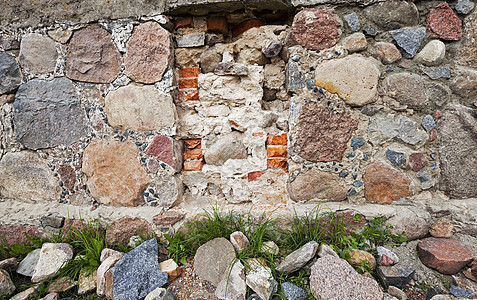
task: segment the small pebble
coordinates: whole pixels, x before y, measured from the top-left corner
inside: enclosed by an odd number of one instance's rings
[[[358,187],[364,186],[363,185],[363,181],[359,180],[358,180],[354,182],[353,181],[353,186]]]
[[[341,178],[345,178],[344,177],[348,176],[349,173],[345,171],[341,171],[339,174],[340,179]]]
[[[349,191],[347,192],[347,196],[352,196],[357,194],[357,191],[353,188],[349,189]]]

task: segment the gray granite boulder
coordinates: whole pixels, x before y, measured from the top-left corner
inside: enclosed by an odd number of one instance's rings
[[[114,300],[142,299],[157,288],[161,287],[168,283],[168,277],[167,273],[163,273],[160,268],[158,262],[158,247],[157,240],[153,238],[140,245],[133,250],[122,257],[111,270],[111,285],[112,289],[111,293]],[[108,296],[108,278],[106,278],[106,293]]]
[[[14,57],[6,53],[7,52],[0,51],[0,94],[8,93],[16,89],[21,83],[21,74],[19,66],[17,62]]]
[[[299,269],[305,265],[309,261],[314,257],[318,249],[319,245],[316,241],[311,241],[309,242],[290,254],[286,256],[284,260],[276,267],[276,271],[280,273],[290,273],[295,271]]]

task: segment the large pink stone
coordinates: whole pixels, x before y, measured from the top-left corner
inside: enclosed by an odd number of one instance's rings
[[[135,81],[148,84],[156,82],[161,80],[164,73],[171,64],[173,60],[173,49],[172,38],[169,32],[163,28],[156,22],[147,22],[136,27],[127,45],[127,55],[125,59],[125,74]]]
[[[365,196],[367,201],[383,204],[389,204],[401,198],[410,197],[413,193],[411,181],[405,174],[388,166],[381,162],[377,161],[367,167],[363,177],[365,188]]]
[[[121,56],[111,39],[110,34],[105,30],[97,26],[89,26],[74,33],[68,48],[66,59],[66,76],[71,79],[88,82],[99,83],[110,83],[116,78],[120,70],[121,60]]]
[[[167,136],[157,135],[153,140],[146,150],[146,154],[153,156],[158,160],[162,161],[170,166],[178,172],[180,172],[182,168],[183,160],[183,142],[174,139]]]
[[[42,237],[42,238],[46,237],[45,234],[39,232],[38,227],[29,225],[0,225],[0,237],[4,237],[8,245],[23,243],[28,242],[25,233],[32,237]]]
[[[450,275],[457,273],[465,266],[472,261],[473,257],[472,251],[469,248],[457,241],[452,239],[430,237],[420,241],[417,245],[419,256],[423,264],[438,271],[443,274]]]
[[[440,38],[446,40],[459,40],[462,36],[463,32],[462,27],[462,22],[453,11],[445,1],[431,10],[427,18],[427,28],[429,32],[430,37],[435,37]]]
[[[332,47],[336,44],[340,37],[342,32],[342,23],[338,16],[330,9],[313,9],[305,9],[295,15],[292,26],[291,32],[290,32],[288,44],[293,45],[299,44],[308,49],[313,50],[320,50]]]
[[[136,146],[130,142],[125,142],[101,140],[97,140],[90,143],[84,152],[82,170],[88,177],[87,185],[94,199],[103,204],[115,206],[136,206],[144,203],[142,193],[150,182],[150,179],[138,159],[138,151]]]

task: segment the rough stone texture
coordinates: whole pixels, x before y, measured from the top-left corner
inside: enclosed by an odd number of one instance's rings
[[[402,56],[400,52],[396,47],[394,44],[385,42],[377,42],[374,44],[375,52],[375,57],[379,59],[383,64],[391,64],[398,61],[402,58]]]
[[[263,68],[259,66],[248,66],[249,72],[249,76],[221,76],[209,73],[207,74],[199,74],[198,80],[199,92],[199,99],[202,101],[209,101],[218,104],[223,102],[232,104],[233,103],[237,103],[239,104],[256,102],[262,99],[263,95],[262,85],[264,77],[263,72]]]
[[[247,151],[242,141],[242,135],[237,132],[233,132],[222,137],[220,136],[216,141],[211,144],[207,143],[207,147],[204,151],[204,159],[207,164],[218,165],[223,165],[227,160],[232,159],[243,159],[247,157]]]
[[[0,95],[6,93],[14,91],[20,85],[22,80],[21,76],[21,72],[18,64],[15,59],[15,57],[10,55],[3,51],[0,51]]]
[[[275,57],[275,56],[279,55],[279,54],[283,47],[283,44],[279,41],[272,41],[272,42],[262,49],[262,51],[267,58]]]
[[[173,210],[169,210],[159,215],[157,215],[153,217],[153,222],[155,225],[162,226],[172,225],[176,223],[185,217],[185,214],[182,213],[178,211]]]
[[[162,272],[167,273],[169,282],[171,282],[181,274],[182,270],[173,259],[169,259],[167,260],[159,263],[159,266]]]
[[[409,241],[414,240],[425,237],[429,232],[430,226],[426,218],[426,214],[422,218],[421,214],[417,214],[415,210],[401,209],[392,217],[386,221],[386,225],[392,226],[391,232],[395,234],[400,234],[404,233],[404,237]]]
[[[276,244],[275,242],[271,241],[267,241],[265,242],[264,242],[260,249],[260,252],[264,252],[269,253],[275,255],[277,255],[279,252],[279,248]]]
[[[135,27],[132,35],[128,42],[127,49],[127,54],[125,58],[125,74],[134,81],[148,84],[160,81],[168,67],[172,66],[174,53],[171,34],[156,22],[146,22]]]
[[[406,166],[406,156],[404,153],[398,152],[388,149],[385,153],[385,157],[391,162],[393,166],[395,166],[403,168]]]
[[[315,75],[315,85],[323,88],[331,93],[335,93],[347,103],[352,106],[362,106],[375,101],[377,90],[377,86],[380,73],[377,67],[373,64],[372,60],[356,54],[357,55],[351,55],[341,59],[329,60],[322,63],[316,66]],[[353,74],[353,76],[348,75]]]
[[[477,186],[474,181],[477,175],[477,153],[473,150],[477,145],[477,113],[472,109],[459,105],[455,105],[445,112],[443,117],[439,119],[437,128],[439,136],[440,167],[441,171],[440,188],[452,197],[459,198],[468,198],[477,196]]]
[[[270,89],[278,90],[284,85],[285,81],[285,64],[283,61],[279,61],[279,62],[271,64],[267,64],[264,68],[264,87]]]
[[[414,146],[419,147],[423,145],[429,138],[428,134],[423,130],[417,128],[417,123],[410,119],[403,116],[391,114],[378,114],[370,119],[368,130],[370,140],[373,145],[379,145],[391,140],[395,139]]]
[[[222,55],[218,53],[216,48],[215,47],[211,47],[206,50],[200,55],[200,67],[202,72],[205,73],[212,73],[220,62],[222,61]]]
[[[455,8],[458,13],[463,14],[468,14],[473,10],[475,6],[474,2],[473,2],[469,0],[458,0],[456,5]]]
[[[156,289],[149,293],[145,298],[145,300],[174,300],[176,299],[174,295],[166,290],[165,288],[156,288]]]
[[[178,172],[182,169],[183,159],[183,149],[184,147],[182,141],[179,141],[164,135],[157,135],[146,149],[146,154],[153,156],[158,160],[163,162],[167,164],[172,168]]]
[[[132,236],[145,235],[154,235],[154,231],[151,225],[145,220],[141,218],[124,217],[110,223],[106,230],[106,236],[105,236],[108,246],[112,246],[127,245],[128,241]]]
[[[35,299],[37,296],[39,292],[41,285],[34,285],[34,286],[27,289],[22,292],[19,293],[10,298],[10,300],[26,300]]]
[[[20,41],[15,36],[7,34],[4,34],[0,35],[0,47],[4,49],[3,50],[7,51],[10,50],[16,50],[20,48]]]
[[[78,284],[78,282],[73,280],[68,277],[62,277],[52,281],[48,287],[48,292],[51,293],[57,293],[64,292],[72,288]]]
[[[252,271],[247,273],[246,280],[246,284],[262,299],[267,300],[271,299],[271,296],[277,292],[278,287],[278,283],[273,277],[270,268],[266,267],[260,265],[260,266],[255,267]]]
[[[418,10],[415,4],[411,2],[396,0],[391,1],[387,1],[371,5],[363,11],[366,18],[378,26],[379,29],[386,31],[403,27],[417,25],[419,21],[419,15]]]
[[[15,290],[15,286],[9,274],[6,270],[0,269],[0,295],[1,297],[5,297],[11,295]]]
[[[367,277],[359,275],[345,260],[333,256],[327,255],[317,260],[311,268],[310,285],[310,290],[316,299],[327,299],[331,300],[348,299],[364,300],[367,299],[380,300],[383,298],[383,294],[376,281]]]
[[[176,120],[176,110],[171,95],[161,93],[155,89],[153,85],[141,86],[130,84],[113,91],[106,96],[104,109],[108,119],[108,123],[114,128],[125,130],[143,131],[158,130],[173,130]]]
[[[71,144],[87,133],[88,127],[84,109],[83,109],[78,95],[73,85],[72,81],[64,77],[60,77],[49,81],[34,79],[20,86],[17,92],[14,104],[14,123],[16,138],[20,142],[26,147],[33,150],[44,148],[54,147],[62,144],[69,145]]]
[[[319,247],[317,254],[318,257],[323,257],[327,255],[331,255],[336,257],[340,257],[339,256],[329,245],[323,244]]]
[[[417,249],[421,260],[425,265],[438,271],[443,274],[450,275],[456,273],[473,260],[473,255],[471,250],[456,240],[430,237],[420,241],[417,245]]]
[[[315,9],[307,8],[295,15],[290,34],[288,38],[288,45],[294,45],[298,44],[310,50],[320,50],[332,47],[337,43],[341,35],[341,31],[342,23],[338,16],[331,10],[327,9]]]
[[[379,265],[388,266],[393,265],[399,262],[399,257],[392,251],[388,249],[381,246],[378,246],[376,250],[377,250],[378,256],[378,263]]]
[[[88,177],[87,185],[96,201],[106,205],[121,206],[136,206],[142,204],[144,200],[141,194],[150,182],[150,179],[137,158],[138,154],[137,147],[130,142],[125,142],[101,140],[101,141],[96,140],[88,145],[84,152],[82,170]]]
[[[10,270],[12,271],[17,268],[18,264],[19,264],[16,258],[14,257],[10,257],[12,258],[3,259],[5,260],[0,261],[0,269]]]
[[[473,299],[474,297],[474,292],[467,289],[462,288],[457,286],[451,286],[450,291],[450,293],[456,297],[458,297],[468,299]]]
[[[72,247],[68,244],[64,243],[44,243],[42,246],[39,259],[34,272],[31,279],[33,283],[41,282],[54,276],[57,271],[61,268],[65,261],[73,258],[73,251]]]
[[[345,21],[346,21],[350,29],[354,32],[359,31],[361,28],[361,24],[357,14],[354,12],[344,16]]]
[[[47,36],[36,33],[31,33],[24,36],[21,41],[19,60],[20,64],[25,71],[36,74],[49,73],[53,72],[56,66],[56,62],[58,55],[54,41]]]
[[[230,265],[221,276],[222,278],[218,284],[215,292],[215,296],[222,300],[243,300],[246,298],[247,286],[245,280],[245,269],[242,263],[239,260],[232,262],[234,266]]]
[[[472,67],[477,67],[477,39],[474,38],[477,34],[477,10],[473,10],[475,11],[464,19],[464,30],[462,40],[460,44],[459,50],[458,54],[456,58],[459,64],[466,65]]]
[[[97,26],[89,26],[74,32],[69,45],[66,57],[66,76],[74,80],[98,83],[108,83],[113,81],[117,76],[120,70],[121,60],[121,56],[116,47],[112,42],[110,34],[105,30]]]
[[[34,272],[40,256],[41,249],[36,249],[30,252],[29,252],[27,256],[21,261],[16,270],[17,273],[22,275],[25,276],[31,277],[32,276]]]
[[[307,292],[303,289],[290,282],[285,282],[281,284],[282,292],[288,300],[306,300],[308,296]]]
[[[400,73],[396,74],[393,74],[385,78],[382,84],[386,97],[388,97],[395,100],[401,104],[413,109],[420,110],[425,108],[427,104],[427,97],[425,90],[424,82],[420,76],[416,74],[406,73]]]
[[[167,172],[159,172],[153,181],[155,187],[155,191],[158,197],[157,200],[157,206],[163,207],[167,209],[177,204],[181,201],[183,195],[184,189],[183,184],[178,175],[171,175]]]
[[[367,46],[367,41],[365,36],[363,33],[357,32],[345,38],[342,43],[346,50],[350,53],[366,50]]]
[[[412,169],[413,171],[417,171],[416,172],[420,170],[428,164],[425,154],[421,153],[411,153],[413,154],[409,155],[409,165]]]
[[[446,2],[440,4],[434,8],[430,11],[427,17],[427,28],[429,32],[429,37],[437,37],[444,40],[459,40],[462,36],[462,22],[453,11]]]
[[[450,77],[450,71],[449,67],[436,67],[434,68],[426,68],[422,69],[424,73],[432,79],[435,80],[442,78],[449,79]]]
[[[468,68],[458,67],[457,70],[457,75],[452,82],[450,86],[452,91],[456,94],[460,96],[465,99],[469,99],[472,102],[477,94],[477,71],[473,69]],[[465,100],[465,105],[467,102]],[[470,106],[472,105],[467,105]]]
[[[205,33],[201,32],[200,33],[196,33],[186,34],[181,36],[177,36],[175,37],[176,43],[178,48],[185,48],[200,47],[205,45]]]
[[[440,218],[432,225],[429,231],[429,232],[433,237],[440,238],[448,238],[452,237],[453,233],[454,226],[453,225],[450,221],[444,218]]]
[[[26,202],[39,202],[56,201],[59,196],[59,187],[53,175],[45,163],[36,153],[27,151],[9,152],[4,155],[0,162],[0,195],[5,198],[10,199],[14,199]]]
[[[399,288],[403,288],[407,284],[414,278],[415,270],[412,265],[407,265],[399,264],[401,265],[387,266],[379,266],[377,271],[386,286],[395,286]]]
[[[365,196],[367,201],[382,204],[390,204],[394,201],[404,198],[412,196],[413,192],[413,188],[412,183],[408,176],[401,172],[391,168],[381,162],[377,161],[368,166],[363,177],[365,188]]]
[[[64,187],[72,191],[76,183],[76,174],[74,169],[70,165],[64,164],[66,165],[60,165],[57,170],[59,176],[61,181],[62,182]],[[51,227],[59,226],[55,228],[57,228],[61,227],[51,219],[49,220],[54,222],[49,222]]]
[[[324,201],[322,200],[338,201],[342,201],[346,199],[347,195],[347,189],[343,187],[339,180],[339,177],[335,174],[328,172],[319,171],[316,167],[304,173],[300,173],[292,182],[288,184],[288,192],[292,200],[297,202],[315,200]]]
[[[376,267],[376,260],[374,256],[370,253],[366,251],[354,249],[353,248],[350,252],[350,257],[346,259],[351,265],[357,267],[361,266],[363,261],[367,263],[372,269],[373,271]]]
[[[92,272],[91,272],[86,269],[82,269],[80,273],[79,279],[78,282],[78,295],[83,295],[92,291],[96,290],[97,278],[97,269]]]
[[[217,286],[226,272],[235,258],[235,250],[232,244],[226,238],[216,238],[199,247],[194,257],[194,266],[196,274],[202,279],[209,281],[212,285]]]
[[[72,35],[72,30],[68,28],[62,28],[60,27],[53,30],[48,30],[47,33],[49,37],[56,41],[60,43],[65,44],[68,42]]]
[[[298,249],[286,256],[282,262],[276,267],[276,272],[287,274],[295,271],[299,269],[305,265],[309,261],[314,257],[318,249],[319,245],[316,241],[311,241]]]
[[[168,283],[168,275],[162,272],[158,264],[158,249],[157,240],[154,238],[143,243],[125,255],[111,268],[109,272],[111,280],[112,294],[113,299],[142,299],[155,289]],[[109,281],[107,274],[106,281],[107,290]]]
[[[432,40],[427,43],[421,51],[416,55],[415,60],[418,62],[428,66],[435,66],[441,64],[445,56],[445,45],[442,41],[438,40]]]
[[[105,295],[106,283],[106,273],[123,257],[122,253],[117,252],[102,261],[101,265],[98,267],[97,272],[97,287],[96,292],[98,296],[103,296]]]
[[[303,158],[310,161],[341,161],[345,152],[347,143],[353,133],[357,128],[358,124],[357,120],[353,119],[348,112],[340,113],[336,113],[331,111],[327,108],[320,106],[315,102],[310,102],[303,105],[298,118],[296,138],[294,146],[296,152]]]
[[[426,30],[423,26],[419,28],[405,28],[397,29],[390,32],[394,40],[396,41],[397,45],[405,51],[406,57],[411,58],[415,56],[420,47],[420,45],[426,34]]]
[[[250,246],[250,242],[246,236],[246,235],[241,232],[242,231],[237,231],[230,234],[230,241],[234,247],[237,253],[239,253]]]
[[[220,64],[219,62],[214,70],[214,74],[219,75],[227,75],[244,76],[248,75],[248,68],[246,65],[238,63],[220,62]]]

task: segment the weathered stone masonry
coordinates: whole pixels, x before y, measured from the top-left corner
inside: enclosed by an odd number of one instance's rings
[[[352,208],[368,216],[398,216],[405,205],[423,220],[449,215],[462,233],[477,233],[477,112],[477,16],[472,1],[384,1],[366,0],[344,1],[329,0],[225,1],[108,1],[11,1],[0,4],[0,189],[1,225],[40,225],[40,217],[53,213],[71,217],[96,218],[109,222],[127,215],[141,217],[151,222],[167,210],[189,218],[216,203],[239,210],[270,211],[287,215],[292,207],[301,212],[322,201],[332,209]],[[167,232],[173,227],[157,221],[157,229]]]

